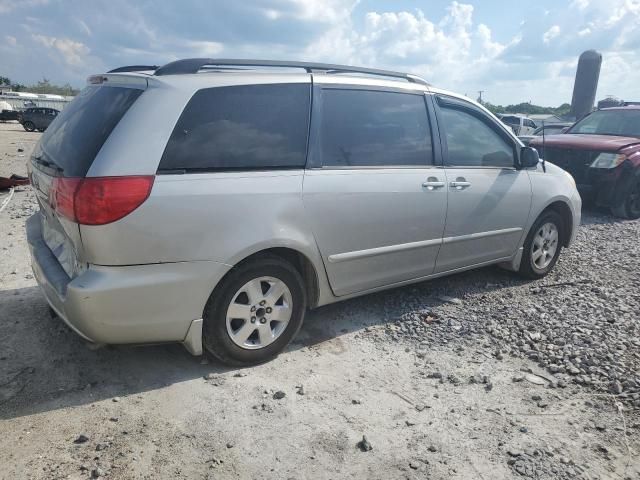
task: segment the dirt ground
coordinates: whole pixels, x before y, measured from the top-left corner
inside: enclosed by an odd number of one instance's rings
[[[508,355],[491,355],[478,338],[463,341],[411,342],[388,335],[388,325],[402,315],[404,306],[393,302],[399,297],[428,297],[448,280],[438,280],[341,303],[310,312],[297,340],[275,360],[262,366],[240,370],[224,368],[211,360],[191,357],[181,345],[91,348],[51,314],[31,274],[23,223],[36,208],[30,188],[18,188],[0,218],[0,479],[81,479],[103,477],[110,479],[330,479],[353,478],[390,479],[477,479],[546,478],[640,479],[640,426],[636,413],[609,395],[573,385],[562,389],[536,362]],[[25,162],[39,134],[26,132],[16,123],[0,124],[0,176],[26,173]],[[463,286],[504,284],[511,274],[492,268],[457,276],[452,280]],[[508,288],[491,297],[509,306]],[[359,444],[364,435],[372,448]],[[0,192],[0,205],[9,193]]]

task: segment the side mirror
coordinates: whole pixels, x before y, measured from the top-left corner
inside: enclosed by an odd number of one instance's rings
[[[535,148],[526,146],[521,148],[520,157],[520,168],[529,168],[536,167],[540,161],[538,152]]]

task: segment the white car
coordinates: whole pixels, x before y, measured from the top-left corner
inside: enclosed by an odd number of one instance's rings
[[[500,118],[502,122],[511,127],[515,134],[519,136],[522,135],[532,135],[535,130],[537,129],[537,125],[530,119],[526,117],[519,115],[502,115]]]

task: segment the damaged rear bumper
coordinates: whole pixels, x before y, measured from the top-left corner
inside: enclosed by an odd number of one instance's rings
[[[183,342],[193,354],[201,353],[201,332],[203,309],[212,290],[231,266],[209,261],[180,262],[144,265],[116,266],[89,265],[85,271],[74,278],[69,277],[43,239],[39,212],[27,220],[27,235],[34,275],[50,305],[69,327],[85,339],[95,343],[116,344],[130,344],[176,342]]]

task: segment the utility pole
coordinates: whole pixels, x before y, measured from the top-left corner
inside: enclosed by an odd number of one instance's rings
[[[481,91],[477,91],[479,92],[478,103],[482,104],[483,102],[482,95],[484,92],[483,90],[479,90]]]

